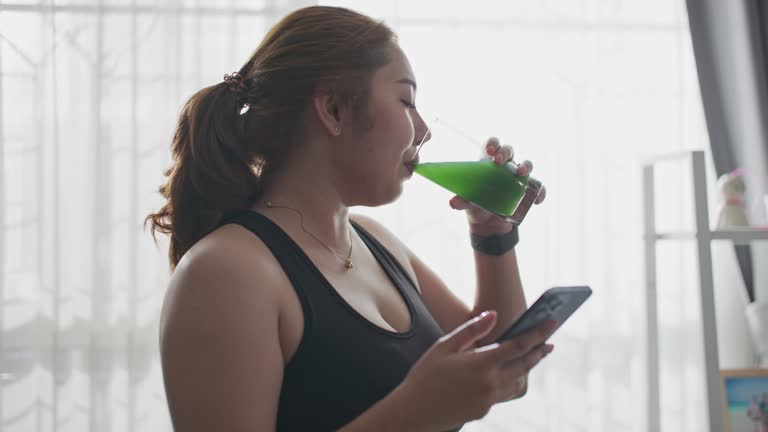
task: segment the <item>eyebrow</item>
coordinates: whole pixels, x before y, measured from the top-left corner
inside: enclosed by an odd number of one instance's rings
[[[398,83],[407,84],[412,86],[415,91],[417,89],[417,85],[416,82],[408,78],[403,78],[394,82]]]

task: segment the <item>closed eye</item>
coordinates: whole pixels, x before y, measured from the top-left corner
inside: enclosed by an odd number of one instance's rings
[[[401,98],[401,102],[408,108],[411,109],[415,109],[417,108],[415,104],[409,102],[409,101],[402,99]]]

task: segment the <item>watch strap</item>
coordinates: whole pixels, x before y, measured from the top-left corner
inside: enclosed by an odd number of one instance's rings
[[[502,235],[482,236],[475,234],[470,234],[472,248],[477,251],[487,255],[500,256],[514,248],[519,241],[518,226],[514,225],[512,229],[507,233]]]

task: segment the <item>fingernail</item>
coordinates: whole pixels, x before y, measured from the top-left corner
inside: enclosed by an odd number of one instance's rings
[[[483,312],[476,318],[476,321],[481,321],[485,319],[495,311],[492,310],[487,310]]]
[[[487,325],[488,321],[485,316],[480,315],[476,317],[472,320],[471,321],[469,325],[483,328]]]
[[[479,315],[479,318],[481,319],[491,314],[492,310],[487,310],[483,312]]]
[[[483,321],[484,315],[482,314],[475,317],[468,322],[467,325],[472,326],[470,325],[475,325]]]

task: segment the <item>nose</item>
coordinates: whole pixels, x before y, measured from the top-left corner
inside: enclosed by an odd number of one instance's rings
[[[419,113],[417,127],[417,133],[415,134],[417,138],[414,143],[415,146],[419,146],[426,142],[430,140],[432,135],[431,132],[431,127],[428,125],[426,123]]]
[[[421,148],[422,148],[423,144],[431,138],[431,132],[429,127],[428,127],[421,140],[417,140],[412,144],[417,147],[415,152],[411,160],[417,160],[417,157]]]
[[[414,143],[415,146],[419,146],[424,143],[430,140],[432,135],[430,128],[428,127],[425,132],[420,139],[417,139]]]

